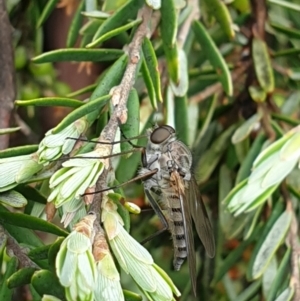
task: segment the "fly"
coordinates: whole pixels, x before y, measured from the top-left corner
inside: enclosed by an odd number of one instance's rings
[[[192,285],[195,296],[196,294],[196,265],[192,221],[193,220],[198,235],[204,246],[209,257],[214,257],[215,253],[215,245],[212,227],[194,177],[191,173],[192,161],[192,156],[190,151],[186,145],[176,139],[175,131],[171,126],[166,125],[157,127],[150,133],[147,145],[143,153],[142,158],[143,166],[139,173],[142,178],[145,177],[144,182],[144,186],[145,192],[154,210],[164,224],[164,229],[160,230],[159,232],[169,229],[173,240],[174,254],[173,265],[175,270],[179,270],[186,257],[188,261]],[[147,241],[153,237],[155,235],[148,237]],[[156,172],[149,176],[151,172]]]
[[[117,188],[140,179],[143,181],[145,193],[152,207],[163,223],[164,227],[160,230],[147,238],[144,242],[148,241],[154,237],[168,229],[172,236],[174,251],[173,265],[175,270],[180,270],[181,266],[187,257],[194,295],[196,295],[196,259],[194,245],[193,229],[192,224],[194,223],[197,233],[204,246],[209,257],[214,257],[215,253],[215,245],[212,227],[194,177],[191,172],[192,162],[192,156],[190,151],[186,145],[181,141],[177,140],[175,131],[170,125],[157,126],[153,131],[148,133],[148,140],[146,148],[136,148],[136,151],[142,151],[142,167],[138,176],[128,181],[117,186],[86,194],[93,194]],[[118,153],[111,156],[119,155]]]

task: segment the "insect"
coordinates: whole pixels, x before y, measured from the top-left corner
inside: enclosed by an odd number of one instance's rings
[[[214,257],[215,253],[215,245],[212,227],[201,197],[194,177],[191,173],[192,159],[191,152],[185,144],[177,140],[175,131],[170,125],[157,126],[149,135],[148,142],[142,156],[142,162],[143,166],[139,173],[142,178],[146,175],[144,182],[144,186],[145,192],[154,210],[163,222],[164,226],[159,232],[169,229],[173,240],[174,252],[174,257],[173,264],[175,270],[179,270],[185,259],[188,259],[191,280],[194,293],[196,294],[196,267],[192,221],[194,222],[197,233],[205,248],[208,256]],[[150,172],[157,170],[152,176],[147,176]],[[151,235],[147,240],[152,239]]]
[[[193,291],[196,296],[196,261],[194,245],[193,229],[192,224],[194,223],[197,233],[204,246],[209,257],[214,257],[215,253],[215,245],[212,227],[194,177],[191,172],[192,162],[192,156],[190,151],[186,145],[181,141],[177,140],[175,130],[170,126],[169,125],[158,126],[148,133],[148,139],[147,146],[142,149],[142,167],[138,176],[120,185],[96,192],[102,192],[109,189],[117,188],[131,182],[141,179],[144,183],[144,187],[145,193],[152,207],[163,223],[164,227],[160,230],[147,238],[144,242],[148,241],[154,237],[168,229],[172,236],[174,251],[173,265],[175,270],[180,270],[181,266],[187,257],[189,268]]]

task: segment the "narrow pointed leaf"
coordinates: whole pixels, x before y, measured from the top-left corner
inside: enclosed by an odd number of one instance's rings
[[[98,38],[94,40],[90,43],[86,45],[87,48],[91,48],[95,47],[99,45],[105,41],[126,31],[140,24],[142,20],[141,19],[137,19],[124,25],[114,29],[102,35]]]
[[[271,285],[271,286],[266,297],[266,301],[273,301],[275,298],[277,294],[282,283],[282,279],[285,279],[287,276],[290,262],[291,248],[288,248],[285,253],[281,261]]]
[[[1,211],[0,214],[0,219],[1,223],[9,224],[30,229],[37,230],[50,233],[57,235],[63,236],[67,236],[68,234],[69,233],[51,223],[45,221],[39,218],[19,213],[14,213]]]
[[[127,103],[128,115],[126,123],[121,125],[120,129],[126,138],[134,137],[139,135],[140,133],[139,127],[140,125],[140,108],[139,97],[137,92],[135,89],[131,89],[130,93],[129,94]],[[132,149],[132,145],[127,142],[125,142],[121,144],[121,151],[128,151]],[[137,140],[135,139],[136,140],[131,140],[130,142],[135,145],[137,144]]]
[[[285,211],[281,215],[275,222],[265,238],[264,242],[259,246],[259,250],[255,257],[252,268],[252,279],[256,279],[260,277],[266,268],[272,257],[282,242],[289,228],[292,218],[291,212]]]
[[[271,93],[274,89],[274,77],[273,70],[271,64],[270,58],[268,53],[268,49],[266,43],[262,40],[258,38],[255,37],[252,42],[252,53],[254,64],[256,74],[258,81],[260,85],[267,93]]]
[[[178,21],[177,18],[177,14],[174,0],[163,0],[161,3],[161,26],[160,24],[161,30],[161,34],[163,43],[165,47],[170,49],[174,47],[176,41]]]
[[[81,0],[73,17],[72,18],[71,24],[69,28],[66,44],[66,47],[69,48],[74,46],[77,40],[79,35],[79,31],[82,25],[83,17],[84,16],[80,13],[84,10],[85,1],[83,0]]]
[[[60,284],[55,274],[54,274],[47,270],[39,270],[41,271],[36,271],[33,275],[31,279],[31,282],[36,291],[42,296],[46,294],[55,296],[56,297],[62,300],[65,300],[65,295],[64,290]]]
[[[7,280],[7,279],[15,273],[17,269],[18,264],[18,260],[16,257],[12,257],[7,263],[6,270],[4,274],[1,278],[0,289],[0,300],[11,300],[13,292],[14,291],[9,288],[8,289]]]
[[[218,75],[220,81],[225,91],[228,95],[232,95],[233,91],[232,79],[230,74],[229,69],[225,61],[217,47],[207,31],[201,23],[195,20],[192,27],[195,34],[196,38],[200,44],[205,54],[209,60],[211,64],[215,69]]]
[[[74,107],[76,108],[82,106],[84,103],[81,101],[75,99],[59,97],[43,97],[45,98],[40,98],[28,100],[17,100],[16,99],[15,104],[19,106],[57,106],[70,107]]]
[[[98,38],[111,31],[128,23],[128,20],[135,20],[137,15],[138,9],[142,6],[143,2],[144,1],[138,0],[131,0],[115,11],[113,15],[106,19],[99,28],[93,38],[93,41],[97,40]]]
[[[12,289],[18,287],[28,284],[31,282],[31,278],[33,274],[36,270],[36,268],[28,267],[26,267],[19,270],[8,278],[7,283],[8,288]]]
[[[39,145],[26,145],[22,146],[16,147],[5,149],[7,150],[0,150],[0,159],[14,157],[27,155],[31,154],[34,155],[34,151],[35,153],[38,149]]]
[[[103,96],[90,101],[79,108],[78,108],[69,114],[54,128],[53,127],[52,133],[54,134],[58,133],[77,120],[94,111],[100,112],[102,108],[106,105],[111,96],[109,95],[105,95]]]
[[[233,135],[231,139],[232,143],[235,144],[242,141],[243,140],[247,137],[248,137],[251,132],[253,129],[255,127],[262,117],[262,114],[256,113],[258,114],[255,114],[247,120],[240,126],[237,128]]]
[[[48,0],[46,4],[38,20],[37,24],[37,28],[39,28],[47,19],[51,13],[54,9],[59,0]]]
[[[27,203],[27,201],[25,197],[21,194],[13,190],[6,192],[0,194],[0,202],[5,204],[6,205],[16,208],[20,208],[24,207]]]
[[[158,67],[158,63],[156,55],[152,44],[150,40],[146,37],[145,36],[142,46],[143,53],[145,62],[149,72],[154,89],[156,97],[159,101],[162,101],[162,95],[161,88],[160,75]]]
[[[235,35],[235,33],[233,29],[233,22],[231,16],[227,7],[225,3],[221,1],[217,0],[205,0],[204,3],[206,4],[209,11],[216,19],[217,21],[220,25],[220,27],[229,39],[233,39]]]
[[[81,62],[85,61],[92,62],[99,62],[112,61],[118,59],[124,52],[118,49],[95,49],[75,48],[77,49],[69,48],[64,49],[60,49],[47,52],[33,58],[32,61],[37,64],[51,62],[72,61]]]

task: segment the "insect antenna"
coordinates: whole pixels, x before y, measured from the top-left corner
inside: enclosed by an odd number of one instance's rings
[[[156,174],[158,170],[156,169],[154,169],[142,175],[137,176],[123,183],[119,184],[118,185],[106,188],[96,191],[88,193],[83,194],[82,196],[88,195],[92,195],[97,193],[101,193],[110,190],[114,190],[122,187],[123,186],[139,180],[141,180],[150,177],[155,174]]]
[[[141,146],[133,145],[135,144],[131,143],[131,140],[134,140],[140,138],[145,138],[148,136],[146,135],[140,135],[129,138],[126,138],[125,135],[121,132],[124,138],[126,139],[124,139],[117,141],[110,142],[106,141],[95,141],[83,138],[79,138],[67,137],[66,139],[74,140],[79,141],[88,142],[97,144],[112,145],[118,144],[120,143],[127,142],[132,146],[136,148],[141,148]]]

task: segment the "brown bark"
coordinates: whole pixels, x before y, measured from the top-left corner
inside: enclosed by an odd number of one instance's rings
[[[12,109],[13,109],[13,103],[15,99],[16,95],[15,81],[14,66],[14,61],[12,41],[12,31],[7,12],[6,11],[4,0],[0,0],[0,64],[1,68],[0,75],[0,129],[9,127]],[[0,149],[4,149],[7,148],[9,141],[9,135],[0,135]]]

